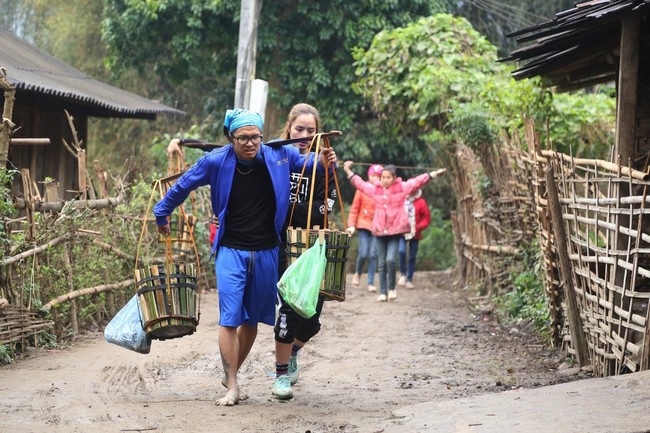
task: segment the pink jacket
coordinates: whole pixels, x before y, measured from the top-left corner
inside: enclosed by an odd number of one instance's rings
[[[371,232],[375,236],[386,236],[402,234],[410,232],[410,225],[404,207],[404,201],[409,194],[426,184],[431,179],[428,172],[405,181],[398,177],[392,185],[388,188],[382,187],[379,182],[373,183],[364,181],[360,176],[354,175],[349,179],[353,186],[367,195],[373,198],[375,202],[375,214],[373,219]]]

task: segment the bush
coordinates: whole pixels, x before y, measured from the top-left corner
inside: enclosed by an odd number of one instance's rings
[[[535,245],[527,247],[525,252],[514,262],[510,276],[512,283],[511,291],[495,296],[494,301],[497,308],[497,315],[507,322],[527,321],[532,323],[536,331],[543,336],[550,336],[550,316],[548,298],[544,292],[543,273],[542,269],[543,263],[540,249]]]

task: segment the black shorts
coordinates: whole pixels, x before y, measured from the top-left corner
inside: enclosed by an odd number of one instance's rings
[[[293,343],[294,339],[304,342],[308,341],[319,332],[321,327],[320,320],[320,316],[323,308],[324,300],[324,296],[319,296],[318,302],[316,308],[316,314],[308,319],[303,318],[286,303],[280,296],[281,306],[280,304],[279,312],[274,329],[275,336],[275,340],[281,343]]]

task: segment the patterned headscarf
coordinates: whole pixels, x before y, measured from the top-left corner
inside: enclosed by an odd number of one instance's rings
[[[227,110],[224,121],[224,128],[230,134],[241,127],[248,126],[257,126],[262,132],[263,126],[263,119],[259,113],[254,112],[238,108],[233,110]]]

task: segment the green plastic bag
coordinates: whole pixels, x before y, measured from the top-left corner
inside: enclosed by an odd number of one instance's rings
[[[310,318],[316,314],[316,308],[318,301],[318,297],[324,276],[326,264],[326,243],[315,242],[315,244],[308,249],[297,258],[285,271],[277,284],[278,289],[283,299],[303,318]]]

